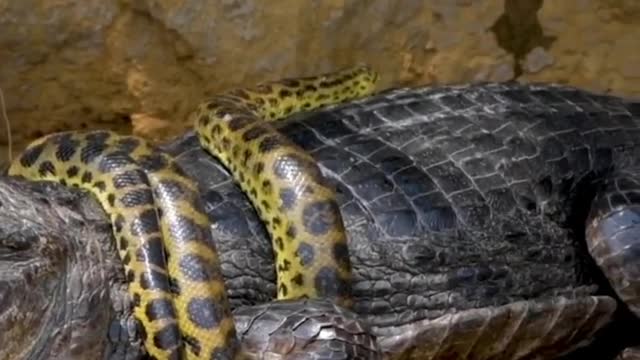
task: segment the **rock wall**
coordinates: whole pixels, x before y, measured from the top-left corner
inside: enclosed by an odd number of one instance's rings
[[[381,87],[489,80],[553,81],[623,95],[640,96],[640,2],[633,0],[577,0],[555,1],[529,0],[287,0],[269,1],[261,0],[0,0],[0,87],[4,93],[15,153],[29,141],[48,132],[72,129],[108,128],[160,140],[186,128],[185,116],[204,97],[228,88],[288,76],[309,75],[364,61],[375,67],[382,75]],[[4,130],[1,140],[6,144],[7,136]]]

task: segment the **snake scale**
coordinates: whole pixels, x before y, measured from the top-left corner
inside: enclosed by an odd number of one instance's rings
[[[108,131],[62,132],[44,136],[32,142],[9,168],[9,174],[37,181],[53,181],[87,190],[96,197],[110,217],[120,256],[123,263],[136,318],[147,350],[154,359],[201,359],[236,358],[242,355],[225,289],[215,246],[208,229],[209,223],[194,182],[189,179],[170,157],[138,137],[121,135]],[[365,65],[312,77],[283,79],[259,85],[254,88],[232,90],[203,103],[190,115],[202,146],[225,165],[253,204],[272,238],[277,266],[278,299],[328,298],[347,308],[350,304],[350,267],[346,235],[333,190],[324,181],[319,169],[310,156],[278,132],[268,123],[301,111],[306,111],[364,96],[373,92],[378,75]]]

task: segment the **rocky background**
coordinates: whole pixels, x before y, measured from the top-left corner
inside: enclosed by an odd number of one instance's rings
[[[491,80],[545,81],[566,83],[592,90],[630,96],[640,96],[640,1],[634,0],[279,0],[0,0],[0,86],[3,90],[15,154],[29,141],[49,132],[72,129],[110,128],[122,132],[131,132],[157,140],[176,134],[188,126],[185,116],[204,97],[229,88],[284,77],[307,75],[331,70],[363,61],[372,64],[382,75],[381,87]],[[2,120],[0,142],[6,145],[8,137]],[[9,157],[5,146],[2,159]]]

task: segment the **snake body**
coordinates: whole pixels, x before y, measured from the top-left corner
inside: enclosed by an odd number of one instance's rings
[[[239,89],[230,91],[201,104],[191,116],[201,145],[225,166],[249,198],[270,234],[276,258],[277,274],[277,295],[279,299],[328,298],[343,306],[350,306],[351,263],[349,259],[346,234],[333,189],[327,185],[313,158],[275,129],[269,122],[282,119],[294,113],[354,99],[372,93],[378,75],[364,65],[328,74],[304,78],[286,79],[262,84],[252,89]]]
[[[137,137],[119,135],[109,131],[63,132],[44,136],[31,143],[10,167],[9,175],[42,181],[53,181],[87,190],[95,196],[111,219],[134,307],[133,311],[149,354],[155,359],[192,359],[233,358],[241,355],[220,269],[218,256],[208,228],[209,224],[194,183],[188,179],[171,158]],[[272,238],[277,258],[278,299],[326,297],[348,307],[350,300],[350,266],[345,232],[333,190],[325,184],[319,169],[310,156],[279,133],[268,123],[294,113],[369,95],[378,76],[365,66],[324,75],[277,81],[260,85],[253,89],[240,89],[228,92],[200,105],[194,113],[197,132],[203,146],[226,165],[259,212]]]
[[[97,198],[111,219],[134,307],[134,316],[140,323],[146,348],[150,355],[158,359],[184,359],[182,341],[187,343],[186,359],[210,359],[214,354],[235,352],[235,330],[220,271],[218,257],[208,226],[208,221],[198,197],[195,184],[187,178],[166,154],[157,151],[141,139],[130,136],[121,136],[109,131],[74,133],[66,132],[49,135],[32,142],[8,171],[10,175],[19,175],[34,180],[54,181],[88,190]]]

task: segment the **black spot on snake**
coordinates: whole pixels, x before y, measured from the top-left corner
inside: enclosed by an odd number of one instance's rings
[[[198,224],[189,218],[181,215],[177,215],[174,220],[171,222],[169,230],[174,241],[178,243],[180,242],[193,241],[201,241],[208,238],[208,234],[209,230],[208,227]]]
[[[189,349],[195,356],[199,356],[201,352],[201,345],[199,341],[199,340],[194,337],[187,335],[183,335],[183,338],[185,342],[189,347]]]
[[[106,144],[102,143],[88,143],[81,149],[80,156],[81,161],[85,164],[89,164],[98,157],[102,155],[107,148]]]
[[[39,175],[44,177],[45,176],[50,175],[54,176],[56,175],[56,171],[55,167],[51,161],[46,160],[42,162],[39,166],[38,171]]]
[[[76,177],[79,173],[80,169],[76,166],[74,165],[68,168],[66,173],[67,175],[67,177],[72,178]]]
[[[242,136],[242,138],[245,142],[249,142],[254,140],[268,133],[269,133],[269,129],[264,125],[258,124],[245,131]]]
[[[23,153],[20,158],[20,164],[24,167],[30,167],[34,165],[37,161],[41,155],[45,148],[45,144],[40,144],[29,147]]]
[[[143,211],[131,221],[131,226],[130,231],[133,236],[137,236],[153,234],[153,233],[160,232],[160,228],[158,223],[157,214],[155,209],[147,209]]]
[[[167,165],[167,160],[163,153],[158,152],[150,155],[141,156],[138,161],[140,166],[147,171],[154,172],[164,169]]]
[[[309,244],[305,242],[301,242],[298,247],[296,251],[297,256],[300,258],[301,265],[306,267],[307,266],[312,264],[315,258],[315,250],[312,245]]]
[[[58,145],[55,154],[56,159],[62,162],[69,161],[75,154],[80,144],[80,142],[72,137],[71,134],[66,134],[59,137],[56,141]]]
[[[117,214],[113,222],[114,222],[114,228],[116,233],[121,233],[123,229],[125,223],[125,219],[122,214]]]
[[[237,116],[228,122],[228,126],[231,131],[237,131],[242,129],[249,125],[250,125],[256,122],[257,120],[255,117],[251,116]]]
[[[264,154],[270,152],[279,148],[286,143],[283,139],[278,133],[274,135],[270,135],[262,139],[259,145],[259,152]]]
[[[298,195],[294,189],[290,188],[281,188],[280,191],[281,207],[286,210],[290,210],[293,209],[296,203],[298,196]]]
[[[98,164],[98,168],[100,172],[106,173],[110,173],[122,168],[135,162],[128,154],[122,152],[116,151],[102,156]]]
[[[172,302],[168,299],[160,298],[158,299],[152,299],[146,306],[145,313],[149,321],[153,321],[163,319],[169,319],[177,317]]]
[[[330,232],[332,228],[336,227],[338,225],[339,217],[339,210],[336,204],[330,201],[323,200],[317,201],[307,205],[303,211],[302,218],[306,231],[317,236],[324,235]]]
[[[222,275],[217,271],[217,267],[212,264],[208,260],[201,256],[196,254],[186,254],[180,259],[179,264],[181,271],[188,280],[199,282],[221,279]]]
[[[138,186],[143,185],[149,185],[148,181],[146,176],[142,170],[127,170],[113,176],[113,186],[117,189],[122,189],[122,188]]]
[[[109,204],[110,207],[113,207],[115,203],[115,194],[111,193],[110,192],[107,196],[107,200]]]
[[[137,189],[130,190],[123,194],[120,198],[120,203],[125,207],[129,208],[148,205],[153,205],[154,201],[153,194],[151,190],[147,188],[143,188]]]
[[[91,183],[93,178],[93,176],[91,172],[87,171],[85,171],[82,176],[81,178],[81,182],[86,184],[87,183]]]
[[[334,257],[339,265],[340,266],[344,268],[349,268],[350,266],[349,250],[347,244],[343,243],[335,243],[333,249],[333,253]]]
[[[153,335],[153,342],[155,346],[161,349],[166,350],[173,348],[178,346],[180,342],[180,335],[178,327],[176,323],[170,323]]]
[[[169,281],[168,276],[164,273],[159,271],[153,270],[149,270],[140,274],[140,287],[145,290],[150,289],[154,290],[169,291]]]
[[[299,286],[303,286],[304,284],[304,277],[302,273],[298,273],[292,278],[292,282],[297,285]]]
[[[93,185],[94,188],[101,192],[104,192],[106,189],[106,183],[103,181],[96,181]]]
[[[286,234],[288,238],[288,240],[291,240],[295,238],[297,234],[297,230],[295,226],[296,225],[289,225],[289,226],[287,229]]]
[[[319,294],[327,294],[325,295],[334,294],[340,296],[349,296],[349,284],[343,279],[340,276],[336,269],[329,267],[324,267],[317,272],[314,281],[314,285],[316,289]]]
[[[136,250],[136,260],[140,262],[147,262],[159,268],[166,268],[166,261],[165,250],[162,238],[159,236],[152,236],[145,242]]]
[[[188,302],[187,309],[190,320],[199,327],[206,329],[211,329],[217,326],[223,316],[223,308],[218,305],[212,298],[202,298],[194,297]]]

